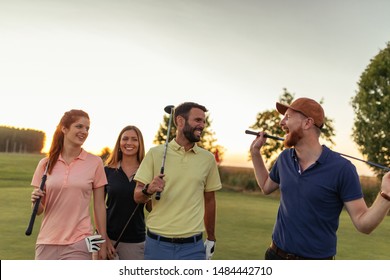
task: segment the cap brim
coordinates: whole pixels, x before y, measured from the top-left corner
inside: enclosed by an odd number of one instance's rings
[[[285,105],[281,103],[277,102],[276,103],[276,107],[277,111],[281,114],[284,115],[288,108],[291,108],[287,105]]]

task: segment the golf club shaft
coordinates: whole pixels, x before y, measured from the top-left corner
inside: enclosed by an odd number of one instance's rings
[[[340,153],[337,154],[340,154],[342,156],[354,159],[368,164],[382,169],[388,171],[390,171],[390,168],[373,162],[360,159],[355,157]]]
[[[284,141],[284,138],[279,137],[266,134],[263,136],[266,138],[274,139],[275,140]],[[245,130],[245,133],[248,134],[254,135],[258,136],[260,134],[257,132],[251,131],[249,130]]]
[[[365,163],[382,169],[388,171],[390,171],[390,168],[370,161],[368,161],[351,156],[344,154],[336,152],[342,156],[354,159]],[[284,138],[269,135],[265,134],[264,137],[273,139],[278,140],[284,141]],[[246,130],[245,133],[247,134],[258,135],[258,132],[250,131],[251,130]]]
[[[135,208],[130,216],[123,229],[119,236],[114,245],[115,250],[119,244],[122,237],[131,220],[135,214],[140,204],[137,204]]]
[[[26,230],[25,235],[30,236],[32,232],[36,216],[38,212],[39,207],[41,200],[42,197],[39,197],[35,202],[33,209],[28,226]],[[43,191],[44,187],[47,177],[47,173],[49,164],[47,162],[46,168],[43,175],[40,186],[40,190]]]
[[[166,140],[164,148],[162,163],[161,170],[160,169],[160,174],[164,174],[165,164],[167,151],[169,140],[170,133],[171,127],[172,117],[173,111],[173,107],[174,106],[170,107],[170,114],[168,124],[168,126]],[[156,200],[160,200],[161,196],[161,192],[157,192],[156,195]],[[169,106],[165,107],[168,108],[168,107]]]

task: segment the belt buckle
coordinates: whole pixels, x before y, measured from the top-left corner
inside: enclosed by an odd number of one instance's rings
[[[171,243],[180,243],[178,244],[183,243],[184,239],[185,238],[172,238],[171,241]]]

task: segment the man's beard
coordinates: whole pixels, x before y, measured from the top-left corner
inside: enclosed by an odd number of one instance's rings
[[[187,140],[193,143],[199,142],[200,140],[200,135],[199,137],[194,134],[195,129],[188,125],[188,124],[186,121],[183,131],[184,136],[188,139]]]
[[[284,144],[285,147],[288,148],[294,147],[298,142],[299,140],[303,138],[303,129],[301,128],[297,131],[290,131],[287,138],[285,139]]]

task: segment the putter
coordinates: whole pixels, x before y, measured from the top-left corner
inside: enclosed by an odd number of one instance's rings
[[[35,220],[39,207],[41,199],[41,197],[39,197],[35,202],[34,206],[29,223],[25,233],[25,235],[30,236],[32,232]],[[47,162],[45,170],[43,175],[42,178],[40,186],[40,190],[43,191],[45,183],[47,178],[47,174],[49,165],[49,162]]]
[[[167,133],[166,140],[164,148],[162,163],[160,174],[164,174],[165,164],[167,151],[169,140],[170,132],[171,128],[172,116],[174,111],[174,107],[173,105],[169,105],[165,107],[164,110],[166,113],[170,114],[169,119]],[[156,195],[156,200],[160,200],[161,196],[161,192],[157,192]]]
[[[361,159],[348,155],[342,153],[336,152],[337,153],[342,156],[346,157],[363,162],[372,166],[388,171],[390,171],[390,168],[373,162]],[[277,140],[284,141],[284,138],[268,135],[267,134],[263,137],[274,139]],[[258,135],[258,132],[250,131],[251,130],[246,130],[245,133],[247,134]]]

